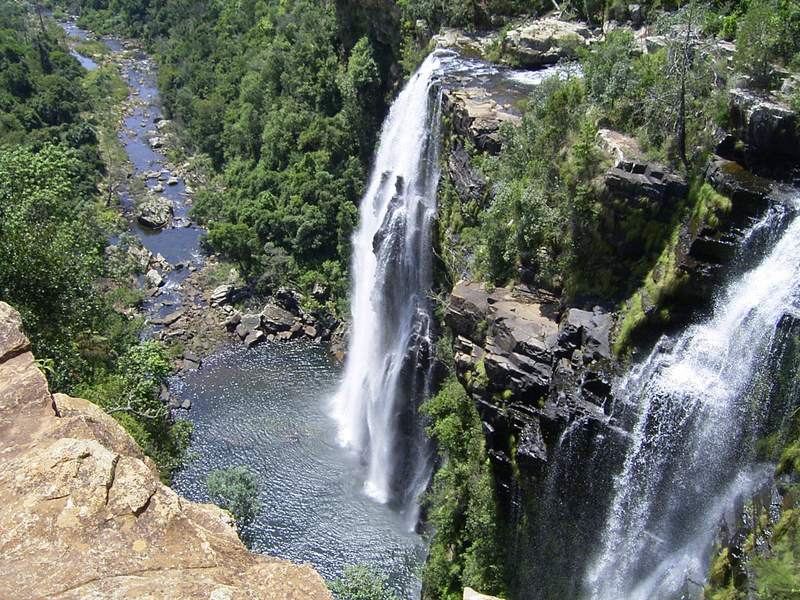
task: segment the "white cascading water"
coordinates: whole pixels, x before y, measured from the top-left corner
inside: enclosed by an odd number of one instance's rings
[[[766,409],[758,400],[759,373],[767,363],[782,316],[796,313],[800,297],[800,218],[795,218],[761,262],[724,288],[708,321],[690,327],[672,343],[662,343],[614,389],[617,402],[636,410],[636,420],[622,470],[614,482],[614,491],[598,551],[584,579],[585,595],[593,600],[655,600],[677,596],[696,597],[705,581],[708,557],[716,533],[725,521],[736,499],[747,498],[770,478],[771,467],[753,463],[750,451]],[[753,231],[770,227],[769,215]],[[781,220],[772,213],[772,223]]]
[[[362,454],[369,468],[365,489],[377,502],[395,502],[402,508],[412,508],[411,521],[415,520],[416,499],[427,485],[431,468],[430,447],[416,410],[429,391],[432,360],[432,318],[428,293],[432,285],[431,227],[435,216],[439,168],[441,90],[436,83],[443,72],[457,58],[451,53],[436,51],[427,58],[396,99],[384,123],[371,177],[360,207],[360,225],[353,238],[352,272],[354,281],[351,302],[352,326],[343,382],[333,401],[333,414],[339,426],[340,442]]]

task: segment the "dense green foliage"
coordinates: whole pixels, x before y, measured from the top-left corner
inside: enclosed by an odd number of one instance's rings
[[[400,596],[392,590],[386,577],[374,572],[364,565],[354,565],[346,568],[342,576],[328,583],[329,588],[337,600],[400,600]]]
[[[428,519],[434,531],[427,563],[423,575],[423,597],[450,600],[461,599],[463,586],[469,586],[490,594],[502,594],[505,586],[503,569],[504,561],[501,530],[494,491],[494,481],[485,448],[480,419],[473,402],[455,377],[451,377],[443,385],[440,391],[423,406],[422,411],[432,420],[429,433],[438,445],[442,463],[435,475],[430,493]]]
[[[209,227],[208,244],[237,263],[258,293],[269,293],[276,283],[304,286],[318,281],[328,283],[335,301],[344,298],[350,236],[357,218],[357,205],[385,105],[391,49],[378,41],[367,19],[359,19],[358,8],[301,0],[251,0],[240,2],[169,0],[164,2],[95,0],[77,3],[84,14],[83,22],[95,28],[112,29],[146,38],[159,62],[159,82],[166,113],[181,123],[186,144],[209,157],[218,175],[213,184],[199,191],[193,215]]]
[[[214,469],[207,478],[207,487],[209,495],[214,503],[231,512],[240,528],[245,527],[252,522],[262,509],[258,498],[259,488],[257,476],[245,466],[235,466],[225,469]]]

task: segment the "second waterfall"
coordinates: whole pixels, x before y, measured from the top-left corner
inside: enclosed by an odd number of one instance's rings
[[[435,218],[439,165],[441,91],[436,81],[454,56],[438,51],[427,58],[394,102],[384,123],[368,187],[360,206],[360,225],[353,238],[351,314],[352,324],[343,382],[333,401],[333,414],[338,423],[340,442],[362,455],[368,467],[365,491],[379,502],[391,502],[407,512],[411,526],[416,520],[416,500],[427,485],[431,469],[431,449],[418,413],[419,404],[430,394],[433,361],[432,316],[428,293],[432,286],[431,226]]]

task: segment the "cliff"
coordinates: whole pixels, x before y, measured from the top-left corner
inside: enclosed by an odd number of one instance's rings
[[[240,542],[229,514],[215,506],[189,502],[161,483],[154,465],[114,419],[86,400],[50,393],[46,379],[34,360],[17,311],[0,301],[0,463],[0,551],[4,561],[0,577],[0,598],[168,598],[175,599],[207,597],[217,600],[242,598],[263,599],[327,599],[331,597],[320,575],[309,566],[252,554]]]

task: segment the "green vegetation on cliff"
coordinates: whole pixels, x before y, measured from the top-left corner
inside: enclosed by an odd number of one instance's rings
[[[434,477],[428,503],[428,520],[433,529],[429,556],[423,575],[423,598],[454,600],[461,598],[463,587],[468,586],[493,594],[502,594],[505,587],[504,558],[501,530],[492,474],[485,448],[481,422],[473,401],[455,377],[451,377],[442,386],[440,391],[423,406],[423,411],[431,420],[430,435],[437,443],[442,462]]]

